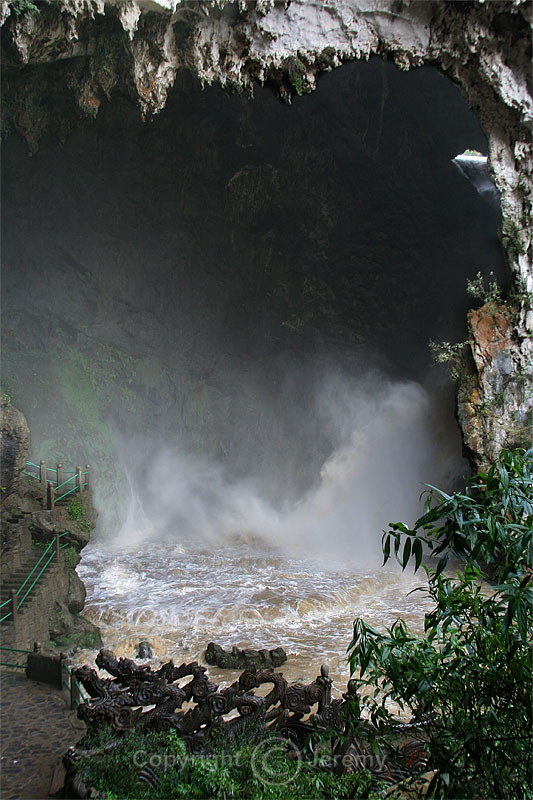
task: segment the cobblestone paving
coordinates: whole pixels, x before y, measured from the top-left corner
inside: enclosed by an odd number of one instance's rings
[[[41,800],[48,797],[55,768],[68,748],[79,740],[85,731],[85,726],[68,707],[65,693],[44,684],[27,680],[23,674],[3,668],[0,672],[0,753],[0,800]]]

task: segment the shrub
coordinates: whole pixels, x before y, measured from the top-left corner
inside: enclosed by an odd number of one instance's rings
[[[487,281],[479,270],[473,280],[467,280],[467,293],[473,297],[485,303],[490,302],[498,304],[502,303],[501,291],[498,286],[494,273],[491,271],[487,279]]]
[[[531,688],[533,684],[531,637],[533,505],[532,492],[533,450],[504,452],[487,473],[478,473],[468,483],[465,490],[450,495],[430,486],[424,514],[411,529],[401,523],[393,524],[382,540],[385,563],[393,552],[404,570],[411,560],[416,570],[423,565],[428,581],[427,592],[436,605],[425,617],[424,634],[416,637],[401,619],[383,633],[356,619],[353,638],[349,647],[351,668],[357,688],[365,687],[371,694],[360,699],[375,727],[366,726],[366,735],[388,746],[391,759],[400,758],[394,744],[398,736],[398,723],[390,709],[391,702],[413,715],[428,764],[420,769],[434,772],[428,790],[429,797],[532,797],[531,786],[533,749]],[[444,573],[450,553],[461,559],[461,567],[453,578]],[[425,555],[440,556],[428,566],[421,563]]]
[[[69,502],[67,508],[69,518],[74,521],[80,530],[86,532],[90,532],[91,526],[85,515],[85,511],[82,502],[78,499],[74,499]]]
[[[74,570],[78,564],[79,558],[77,550],[72,546],[70,545],[63,550],[63,556],[65,568],[69,570]]]
[[[85,742],[92,749],[88,757],[82,756],[78,766],[80,776],[87,786],[91,786],[104,798],[258,798],[345,798],[372,797],[370,793],[371,777],[368,771],[341,776],[296,759],[289,758],[277,738],[264,738],[260,741],[243,742],[238,740],[231,745],[221,739],[216,739],[207,755],[190,755],[183,740],[174,732],[164,733],[132,731],[125,736],[113,750],[109,748],[110,743],[116,735],[107,727],[87,736]],[[152,776],[148,776],[148,783],[138,781],[140,772],[147,765],[152,768]]]

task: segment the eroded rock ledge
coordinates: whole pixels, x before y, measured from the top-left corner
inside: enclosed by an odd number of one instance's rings
[[[489,316],[498,326],[505,316],[505,336],[499,340],[497,357],[485,347],[486,325],[471,317],[473,369],[464,379],[459,394],[459,416],[466,448],[475,463],[491,461],[501,448],[531,441],[533,354],[533,273],[531,263],[531,199],[533,106],[528,84],[530,70],[532,5],[526,0],[487,3],[414,0],[273,0],[118,1],[106,4],[101,0],[52,0],[45,4],[38,1],[39,13],[19,13],[28,0],[16,4],[2,0],[4,83],[4,127],[24,137],[32,151],[49,132],[64,138],[85,117],[95,116],[103,102],[122,95],[135,100],[144,119],[162,109],[179,69],[188,69],[203,83],[217,82],[228,90],[253,94],[255,84],[273,83],[284,101],[313,90],[318,73],[340,66],[343,61],[379,55],[393,59],[402,70],[430,63],[458,84],[482,123],[489,142],[489,165],[502,199],[502,238],[514,279],[512,294],[498,316],[489,309]]]

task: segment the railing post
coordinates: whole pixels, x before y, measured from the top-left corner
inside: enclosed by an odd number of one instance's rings
[[[70,676],[70,706],[71,710],[75,710],[77,695],[77,691],[75,679],[73,674],[71,671]]]
[[[11,603],[13,623],[15,627],[17,621],[17,616],[18,612],[17,603],[17,595],[16,590],[12,589],[11,592]]]
[[[91,486],[90,475],[90,466],[88,463],[85,468],[87,473],[86,479],[87,489],[88,490],[90,490]]]
[[[63,691],[64,681],[64,675],[69,673],[66,668],[68,660],[66,653],[60,651],[59,656],[59,686]]]
[[[57,464],[57,480],[56,485],[57,487],[61,485],[62,485],[64,479],[63,476],[63,468],[62,464]]]
[[[58,558],[59,558],[60,546],[60,539],[59,532],[55,532],[55,553],[57,557]]]
[[[76,484],[79,492],[82,493],[83,491],[83,479],[81,467],[77,466],[79,467],[76,467]]]
[[[46,478],[46,465],[44,460],[40,460],[40,482],[43,489],[44,491],[46,488],[47,481]]]
[[[48,510],[53,510],[55,503],[55,492],[53,483],[50,480],[47,484],[47,506]]]

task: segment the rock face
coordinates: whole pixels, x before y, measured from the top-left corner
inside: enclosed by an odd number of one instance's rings
[[[11,491],[3,495],[0,503],[1,521],[0,559],[1,563],[2,599],[8,598],[11,589],[17,590],[30,574],[38,575],[43,565],[43,553],[57,533],[70,532],[60,540],[65,545],[51,561],[21,604],[14,624],[12,617],[2,622],[2,641],[5,646],[29,649],[36,640],[46,647],[51,643],[62,648],[99,646],[101,642],[98,628],[80,615],[85,603],[86,590],[75,569],[80,559],[79,553],[88,542],[96,521],[96,513],[92,504],[92,494],[87,491],[77,497],[77,522],[69,516],[68,507],[57,506],[53,511],[46,511],[43,507],[46,503],[40,484],[15,473]],[[24,415],[9,405],[7,418],[12,422],[9,431],[18,433],[16,462],[26,461],[29,434]]]
[[[277,667],[286,661],[287,657],[285,651],[280,647],[271,650],[265,649],[256,650],[252,649],[240,649],[234,646],[230,652],[224,651],[221,646],[211,642],[209,643],[205,654],[206,662],[210,665],[215,665],[223,669],[259,669]]]
[[[138,3],[133,0],[106,5],[100,0],[62,0],[41,6],[39,14],[14,15],[9,2],[2,0],[4,79],[4,126],[22,135],[34,151],[43,135],[54,132],[64,137],[85,117],[95,117],[103,101],[120,95],[135,99],[143,119],[163,109],[179,68],[189,70],[204,83],[216,82],[230,90],[253,92],[255,83],[272,83],[284,100],[314,90],[318,74],[354,59],[366,59],[375,53],[392,59],[402,70],[431,63],[460,86],[472,109],[477,113],[489,140],[489,166],[500,194],[503,217],[502,237],[513,279],[513,289],[506,306],[508,359],[483,357],[483,333],[472,317],[474,365],[484,373],[471,376],[477,392],[475,404],[463,387],[459,393],[459,418],[462,422],[465,446],[474,462],[486,462],[505,441],[529,442],[531,430],[522,425],[531,409],[531,392],[526,383],[533,378],[533,331],[531,246],[532,102],[527,86],[531,48],[531,4],[524,0],[485,3],[429,2],[422,0],[335,0],[322,4],[303,0],[200,0],[193,2]],[[494,391],[501,397],[498,414],[494,414]],[[501,435],[502,426],[514,435]]]
[[[471,310],[468,315],[469,328],[471,334],[470,345],[476,372],[465,371],[459,395],[459,419],[465,438],[476,461],[482,453],[483,467],[495,460],[502,449],[526,445],[533,440],[533,421],[531,409],[531,374],[523,368],[520,350],[516,339],[511,308],[489,302],[477,310]]]
[[[2,494],[7,497],[13,489],[20,473],[27,461],[30,447],[30,432],[24,415],[3,399],[1,404],[0,457]]]

